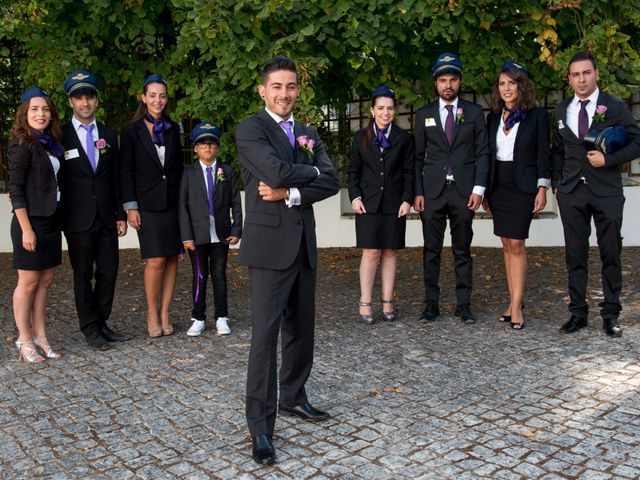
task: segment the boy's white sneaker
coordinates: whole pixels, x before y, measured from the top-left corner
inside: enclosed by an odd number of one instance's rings
[[[216,326],[218,335],[227,335],[231,333],[231,331],[228,325],[228,318],[226,317],[219,317],[216,322]]]
[[[189,330],[187,331],[187,335],[190,336],[199,336],[205,329],[205,321],[199,320],[192,318],[193,323]]]

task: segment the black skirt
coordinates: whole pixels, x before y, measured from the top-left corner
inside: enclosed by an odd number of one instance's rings
[[[46,270],[57,266],[61,264],[61,254],[62,250],[61,231],[59,216],[57,213],[48,217],[29,217],[30,223],[36,237],[36,252],[28,252],[23,248],[22,239],[22,230],[15,214],[11,223],[11,236],[13,247],[13,269],[37,271]]]
[[[180,238],[178,215],[178,209],[174,208],[158,212],[154,211],[140,211],[141,222],[140,229],[137,231],[140,245],[141,258],[145,259],[159,257],[169,257],[177,255],[181,252],[182,244]]]
[[[513,161],[496,161],[495,184],[488,196],[489,203],[494,225],[494,234],[500,237],[512,239],[528,239],[529,230],[533,215],[535,194],[524,193],[519,190],[515,182],[513,172]]]
[[[386,214],[376,213],[367,213],[363,214],[357,214],[355,219],[357,248],[380,249],[401,249],[405,247],[406,217],[398,218],[397,213]]]

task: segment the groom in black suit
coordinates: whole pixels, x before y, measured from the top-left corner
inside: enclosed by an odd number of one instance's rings
[[[604,299],[600,304],[604,332],[611,337],[622,337],[622,330],[617,321],[621,310],[620,297],[622,282],[621,255],[622,246],[621,229],[623,214],[624,197],[619,166],[640,156],[640,130],[636,121],[631,113],[622,102],[599,90],[597,84],[599,76],[594,57],[589,52],[579,52],[573,56],[569,63],[569,84],[576,95],[558,104],[555,110],[554,135],[552,152],[553,170],[553,186],[556,193],[564,230],[570,302],[570,319],[560,328],[563,333],[573,333],[587,326],[588,306],[585,299],[588,279],[588,255],[591,218],[594,220],[602,265],[602,279]],[[615,152],[605,154],[596,150],[587,151],[582,141],[589,130],[606,128],[614,125],[621,125],[626,129],[628,137],[627,145]]]
[[[473,235],[472,224],[475,212],[481,204],[487,183],[490,161],[484,112],[480,106],[459,98],[462,73],[462,63],[458,56],[450,53],[441,54],[432,69],[436,89],[439,98],[416,112],[414,129],[415,143],[416,194],[414,208],[421,213],[424,241],[423,256],[425,292],[425,308],[420,317],[420,321],[434,321],[439,315],[439,278],[442,249],[447,218],[449,218],[455,264],[456,290],[456,314],[465,323],[470,324],[476,321],[470,306],[472,286],[472,261],[470,248]]]
[[[265,109],[240,123],[235,132],[240,167],[245,187],[246,217],[238,261],[249,267],[252,294],[252,336],[247,378],[246,415],[252,439],[252,456],[257,463],[268,464],[276,461],[272,441],[277,409],[282,413],[313,421],[328,419],[330,415],[311,407],[304,388],[313,363],[315,308],[315,290],[317,257],[313,203],[337,194],[339,185],[334,168],[316,131],[295,120],[292,114],[299,92],[296,64],[288,58],[277,55],[264,66],[259,92],[265,104]],[[280,400],[278,404],[277,346],[281,329],[282,361],[280,371]]]
[[[80,328],[90,346],[98,350],[109,350],[112,342],[123,341],[129,338],[113,331],[107,324],[112,309],[118,265],[118,237],[125,235],[127,230],[124,212],[118,198],[117,166],[118,154],[118,144],[115,132],[94,120],[98,102],[98,78],[86,70],[75,70],[65,81],[64,88],[69,98],[69,104],[73,111],[73,117],[63,127],[65,152],[58,178],[61,192],[62,212],[62,225],[68,245],[68,252],[74,276],[74,295]]]

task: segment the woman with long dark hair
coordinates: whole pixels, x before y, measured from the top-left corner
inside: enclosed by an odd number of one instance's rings
[[[37,87],[32,87],[23,93],[10,134],[8,154],[9,180],[9,191],[14,215],[11,225],[11,236],[13,247],[13,267],[18,271],[18,280],[13,296],[13,309],[19,336],[15,343],[19,353],[19,358],[31,363],[41,363],[48,359],[58,359],[61,355],[52,349],[46,337],[45,324],[45,312],[48,301],[48,291],[54,279],[55,268],[61,264],[61,231],[57,211],[60,198],[57,181],[57,177],[63,152],[62,135],[57,110],[45,91]]]
[[[524,319],[522,314],[527,264],[525,245],[533,215],[543,210],[546,204],[546,192],[550,185],[549,126],[546,110],[535,106],[532,84],[523,65],[508,60],[503,65],[495,82],[491,96],[491,112],[488,117],[489,144],[491,156],[491,166],[489,183],[483,207],[493,214],[494,234],[501,237],[509,295],[509,305],[499,318],[500,322],[509,322],[514,330],[524,329]]]
[[[170,119],[166,108],[168,103],[167,84],[162,76],[154,73],[145,79],[139,105],[132,121],[124,125],[121,132],[120,165],[121,196],[129,225],[137,231],[140,244],[141,257],[146,260],[144,275],[144,283],[147,306],[147,326],[149,336],[155,337],[174,334],[169,313],[177,276],[178,256],[181,250],[178,216],[178,204],[179,188],[183,167],[180,155],[181,149],[178,124]]]
[[[413,137],[394,124],[395,102],[394,91],[382,85],[373,92],[371,110],[371,119],[368,126],[356,133],[353,139],[349,162],[349,195],[356,218],[357,247],[363,249],[360,267],[360,297],[358,319],[365,324],[374,324],[372,294],[378,263],[381,271],[381,297],[383,320],[392,321],[399,319],[393,306],[397,257],[397,249],[405,248],[406,217],[413,202],[414,162]]]

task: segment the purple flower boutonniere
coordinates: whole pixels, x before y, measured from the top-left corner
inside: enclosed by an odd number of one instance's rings
[[[225,178],[223,169],[220,167],[218,167],[215,174],[216,183],[221,183],[225,181]]]
[[[607,110],[607,107],[603,105],[597,105],[593,120],[594,119],[597,122],[603,122],[605,118],[605,114]]]
[[[464,121],[464,110],[461,108],[457,108],[456,113],[456,122],[457,124],[465,122]]]
[[[108,153],[107,152],[110,147],[111,146],[107,143],[105,139],[101,138],[95,142],[94,143],[95,147],[98,149],[100,154],[103,154]]]
[[[297,137],[298,147],[311,159],[313,159],[314,153],[313,149],[315,144],[315,139],[309,139],[305,134],[301,136]]]

